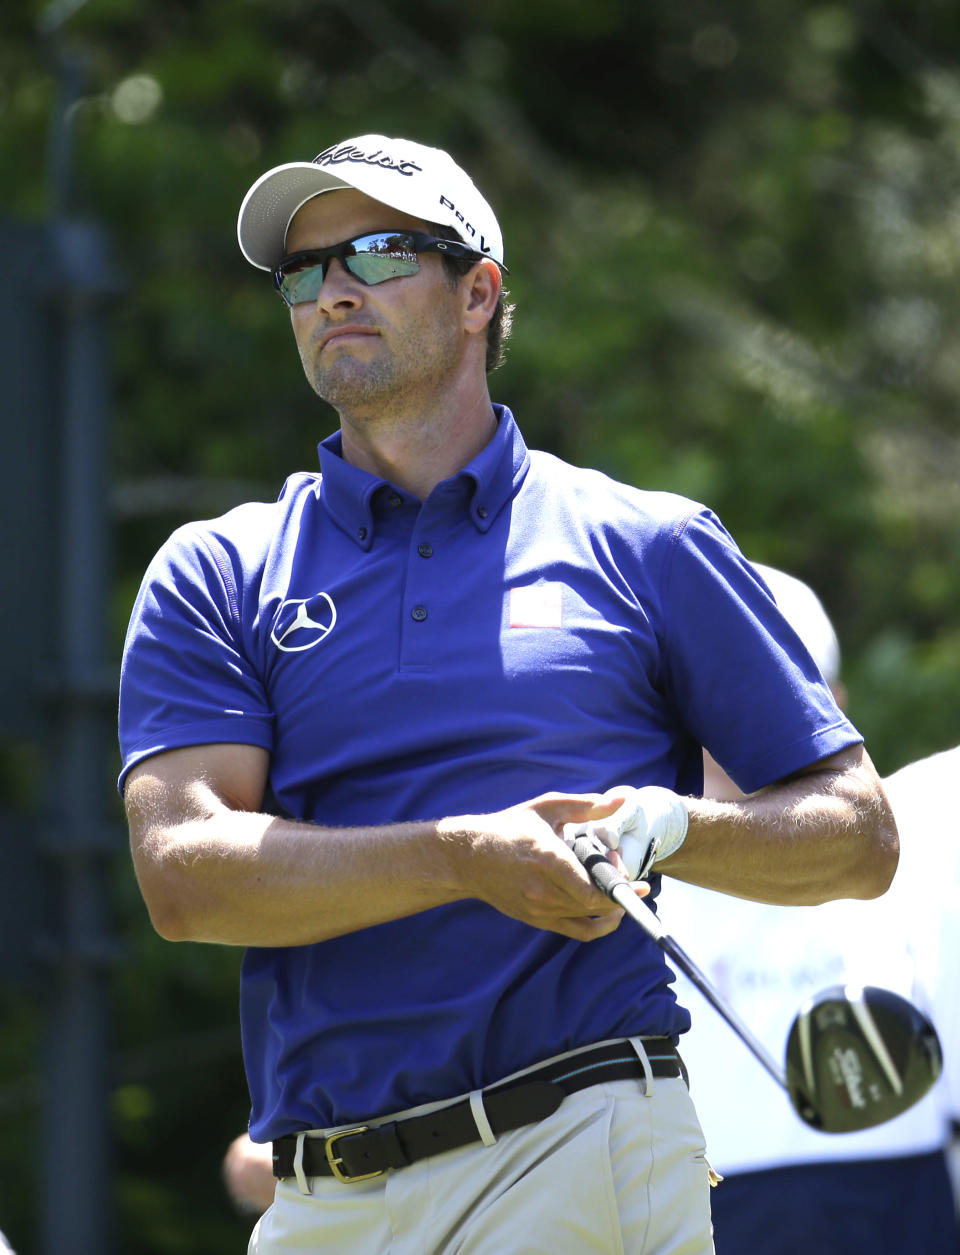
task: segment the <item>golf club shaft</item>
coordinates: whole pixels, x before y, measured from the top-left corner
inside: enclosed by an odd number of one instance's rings
[[[574,842],[573,851],[599,888],[615,901],[644,930],[691,981],[740,1038],[775,1081],[787,1091],[786,1077],[783,1070],[679,944],[667,933],[658,917],[633,890],[630,883],[609,861],[602,846],[595,839],[581,837]]]

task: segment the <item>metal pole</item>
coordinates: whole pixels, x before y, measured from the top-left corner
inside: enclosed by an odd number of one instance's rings
[[[115,703],[115,682],[105,678],[104,652],[107,628],[108,538],[106,463],[107,357],[104,303],[116,284],[103,231],[67,217],[72,201],[72,118],[83,87],[82,61],[60,48],[58,31],[80,4],[62,1],[48,8],[40,29],[52,40],[60,97],[51,130],[48,170],[51,217],[51,254],[59,258],[48,296],[58,334],[50,356],[59,384],[56,438],[59,455],[57,491],[37,507],[56,511],[58,526],[55,618],[58,629],[55,672],[49,707],[49,771],[44,848],[51,890],[52,911],[46,955],[49,967],[44,1109],[39,1157],[40,1248],[44,1255],[108,1255],[114,1249],[109,1101],[111,1080],[111,1006],[109,972],[115,949],[109,926],[108,858],[119,849],[119,835],[104,819],[109,714]]]
[[[104,819],[107,754],[107,711],[113,707],[114,685],[104,682],[107,590],[106,461],[105,455],[106,353],[101,284],[102,236],[92,228],[63,224],[53,232],[68,263],[61,273],[62,328],[59,491],[58,658],[57,686],[52,703],[48,836],[45,844],[54,902],[53,936],[50,949],[46,1115],[40,1148],[43,1252],[47,1255],[107,1255],[112,1248],[110,1088],[111,1018],[109,969],[115,947],[110,939],[107,858],[119,848],[118,836]]]

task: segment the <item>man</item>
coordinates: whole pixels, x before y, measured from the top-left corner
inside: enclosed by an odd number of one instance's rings
[[[951,1223],[951,1201],[943,1160],[944,1142],[960,1113],[960,834],[952,796],[960,771],[960,746],[904,766],[883,782],[895,815],[903,849],[894,882],[884,897],[869,903],[846,901],[802,909],[747,904],[673,879],[663,887],[657,904],[675,934],[776,1056],[782,1053],[789,1025],[804,999],[830,984],[851,980],[879,984],[914,999],[933,1017],[944,1047],[944,1073],[936,1088],[904,1116],[863,1133],[826,1137],[805,1125],[735,1035],[681,973],[676,988],[680,1001],[692,1010],[693,1026],[684,1039],[684,1057],[693,1077],[692,1091],[713,1161],[724,1176],[724,1187],[711,1197],[716,1252],[767,1255],[785,1250],[847,1253],[856,1249],[935,1252],[960,1250],[960,1220]],[[833,626],[814,590],[786,572],[754,563],[781,610],[811,654],[842,707],[847,699],[840,677],[840,646]],[[273,1201],[271,1151],[243,1134],[233,1140],[224,1161],[224,1178],[238,1210],[261,1212]],[[708,756],[705,766],[705,792],[714,797],[737,797],[736,787]],[[960,1149],[955,1136],[948,1148],[955,1177]]]
[[[693,1026],[684,1041],[684,1055],[711,1159],[724,1179],[712,1200],[716,1255],[843,1255],[866,1250],[875,1255],[956,1255],[957,1232],[944,1148],[948,1137],[947,1076],[918,1104],[896,1119],[872,1129],[844,1135],[819,1134],[799,1120],[781,1092],[682,974],[677,983],[678,998],[692,1010]],[[960,1005],[955,958],[942,942],[948,886],[957,892],[957,821],[950,806],[929,807],[956,780],[956,752],[930,759],[940,770],[926,772],[923,787],[905,791],[904,781],[923,767],[916,763],[884,781],[900,833],[901,857],[891,890],[875,901],[833,901],[820,906],[784,908],[740,901],[671,879],[664,885],[658,905],[665,922],[775,1056],[782,1057],[791,1021],[805,1000],[831,984],[872,984],[891,989],[922,1004],[940,1029],[948,1064],[955,1045],[948,1028]],[[756,564],[777,602],[843,705],[839,641],[820,600],[806,584],[781,571]],[[704,789],[710,797],[737,798],[740,791],[708,756]]]
[[[883,893],[897,863],[896,827],[861,741],[736,546],[708,510],[668,494],[644,493],[527,450],[510,410],[491,404],[485,376],[503,327],[503,239],[491,207],[449,155],[406,140],[365,135],[265,173],[245,197],[237,231],[246,259],[275,275],[309,384],[339,412],[339,430],[320,444],[321,474],[293,475],[276,504],[253,504],[176,532],[148,569],[127,635],[121,691],[122,779],[136,870],[154,924],[164,937],[246,946],[240,999],[253,1140],[274,1142],[277,1199],[255,1228],[249,1252],[605,1251],[697,1255],[710,1251],[709,1166],[674,1044],[689,1018],[676,1004],[660,951],[629,930],[562,841],[563,826],[603,819],[647,828],[647,863],[727,892],[785,902]],[[700,801],[702,743],[757,797],[734,803]]]

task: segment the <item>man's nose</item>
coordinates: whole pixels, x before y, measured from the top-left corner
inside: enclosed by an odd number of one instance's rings
[[[363,285],[350,272],[339,258],[331,258],[327,265],[323,281],[317,296],[317,308],[329,312],[336,308],[345,306],[353,308],[359,307],[363,302]]]

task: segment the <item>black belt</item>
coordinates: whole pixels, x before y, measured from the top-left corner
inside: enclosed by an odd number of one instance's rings
[[[369,1127],[364,1126],[338,1131],[325,1138],[303,1138],[302,1172],[306,1176],[332,1176],[347,1183],[381,1175],[389,1168],[400,1168],[427,1157],[481,1140],[469,1098],[431,1113]],[[615,1042],[548,1063],[513,1081],[496,1084],[482,1091],[483,1108],[494,1135],[542,1120],[556,1111],[565,1096],[597,1083],[644,1077],[644,1067],[628,1042]],[[675,1046],[669,1038],[644,1038],[643,1042],[654,1078],[685,1077],[685,1070]],[[295,1175],[296,1134],[273,1141],[273,1175],[281,1179]]]

